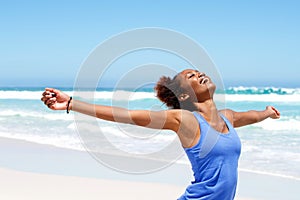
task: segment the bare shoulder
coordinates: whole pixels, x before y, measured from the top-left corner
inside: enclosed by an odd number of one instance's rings
[[[171,109],[173,110],[168,110],[167,112],[168,118],[177,119],[175,120],[179,122],[177,123],[181,125],[183,126],[183,125],[195,122],[197,123],[197,122],[196,118],[195,118],[193,113],[191,111],[179,109]]]
[[[234,121],[234,114],[235,112],[233,110],[229,109],[225,109],[218,111],[227,118],[231,123],[232,125]]]
[[[200,136],[200,129],[199,124],[193,113],[190,111],[178,109],[179,110],[171,110],[171,113],[176,116],[176,120],[177,119],[179,124],[178,128],[176,132],[181,142],[183,147],[188,147],[195,143],[195,140],[199,138]]]

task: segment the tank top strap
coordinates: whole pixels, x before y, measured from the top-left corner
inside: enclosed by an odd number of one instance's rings
[[[193,113],[196,118],[198,121],[200,126],[201,132],[203,132],[209,129],[210,127],[209,123],[206,121],[202,115],[195,111]],[[234,131],[234,128],[231,123],[223,114],[219,112],[219,113],[221,117],[225,122],[229,130],[229,132]]]
[[[193,111],[193,113],[196,118],[198,122],[202,124],[203,123],[207,123],[205,119],[204,119],[202,115],[195,111]]]
[[[234,130],[234,128],[230,121],[221,113],[219,113],[222,118],[225,122],[227,126],[227,127],[229,130],[229,132],[233,130]]]
[[[184,148],[185,150],[186,151],[190,151],[188,150],[200,148],[201,144],[203,143],[204,139],[206,136],[209,129],[209,125],[206,121],[198,112],[194,111],[192,112],[195,118],[197,119],[199,126],[201,134],[199,141],[192,147],[188,148]]]
[[[207,121],[206,121],[202,115],[195,111],[193,113],[197,120],[199,124],[201,132],[204,133],[202,132],[207,132],[208,128],[209,130],[209,125]]]

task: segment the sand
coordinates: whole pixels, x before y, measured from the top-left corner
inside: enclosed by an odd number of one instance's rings
[[[136,182],[98,179],[55,175],[40,174],[3,169],[0,169],[1,178],[0,183],[1,192],[0,193],[0,199],[5,200],[19,200],[23,199],[38,200],[78,200],[82,200],[84,199],[89,200],[110,199],[115,200],[124,199],[139,200],[143,199],[147,200],[160,199],[176,199],[184,189],[184,187],[182,187],[171,185],[154,183]]]
[[[177,199],[184,191],[185,187],[189,184],[192,178],[192,173],[189,165],[179,164],[174,164],[164,169],[151,173],[139,174],[141,175],[122,173],[111,169],[94,160],[88,153],[84,152],[68,150],[45,145],[41,145],[12,139],[0,138],[0,200],[13,200],[18,199],[27,200],[39,200],[43,199],[68,200],[84,199],[89,200],[98,199],[113,200],[117,199],[144,200],[150,199],[167,200]],[[265,174],[248,171],[240,170],[237,194],[236,200],[257,200],[282,199],[289,200],[298,199],[300,195],[300,180],[277,176],[270,174]]]

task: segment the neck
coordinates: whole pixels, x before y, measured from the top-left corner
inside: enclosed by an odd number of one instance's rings
[[[214,99],[209,99],[203,102],[199,102],[195,103],[197,110],[208,122],[212,122],[212,123],[219,119],[218,110],[214,101],[212,100]]]

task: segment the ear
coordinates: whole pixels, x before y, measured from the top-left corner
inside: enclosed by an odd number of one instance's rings
[[[187,100],[190,96],[187,94],[180,94],[178,98],[178,100],[182,102],[183,101]]]

